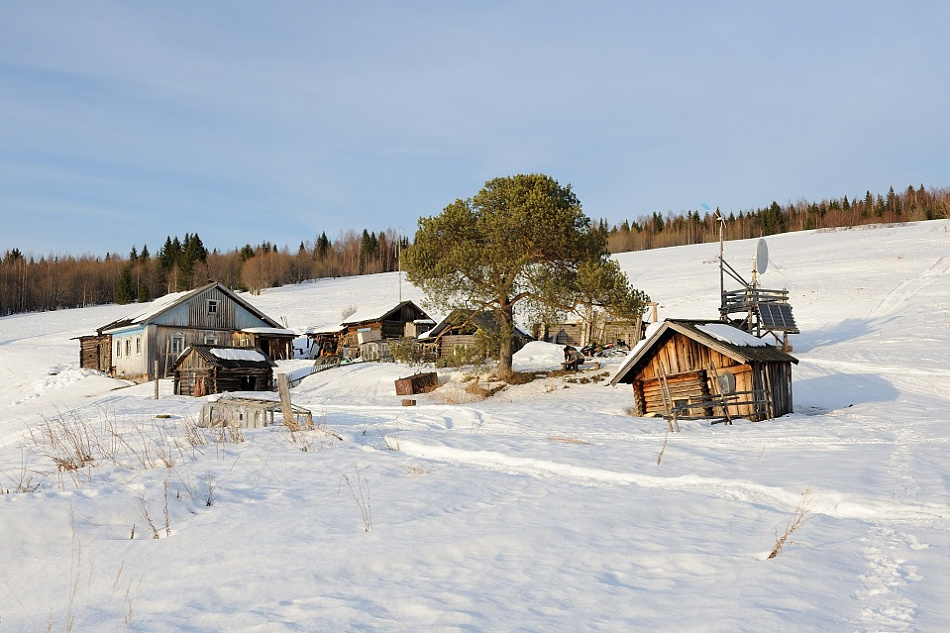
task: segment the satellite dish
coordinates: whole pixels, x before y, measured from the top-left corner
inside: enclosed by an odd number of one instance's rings
[[[760,239],[757,244],[756,253],[754,260],[754,268],[753,272],[759,274],[764,274],[768,267],[768,261],[769,257],[767,244],[764,239]]]
[[[736,378],[734,374],[727,371],[717,375],[718,386],[720,393],[727,395],[734,393],[736,389]]]

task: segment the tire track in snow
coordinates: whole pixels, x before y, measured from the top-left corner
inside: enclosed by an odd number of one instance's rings
[[[463,465],[515,475],[524,475],[542,479],[559,478],[572,483],[589,486],[614,485],[635,485],[640,487],[669,490],[715,497],[731,501],[772,507],[781,513],[796,509],[801,499],[801,492],[753,483],[746,480],[716,478],[693,476],[661,477],[637,473],[615,471],[531,458],[515,457],[492,451],[473,451],[442,446],[431,446],[403,439],[400,444],[400,451],[414,458]],[[873,519],[877,521],[947,526],[950,522],[950,506],[939,504],[911,503],[859,498],[831,490],[815,490],[813,513],[840,519]]]
[[[936,278],[950,273],[950,258],[942,257],[932,263],[930,267],[915,277],[901,282],[887,293],[874,309],[869,314],[869,318],[876,318],[887,315],[903,304],[910,297],[920,290],[933,282]]]

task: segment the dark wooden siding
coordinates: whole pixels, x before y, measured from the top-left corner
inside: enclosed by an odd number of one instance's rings
[[[88,336],[80,337],[80,367],[105,372],[110,372],[111,368],[112,350],[112,339],[111,335],[106,334],[98,336]]]
[[[174,372],[174,392],[179,395],[201,396],[213,393],[222,393],[226,391],[266,391],[272,389],[273,371],[271,367],[262,367],[258,364],[236,367],[224,367],[210,364],[193,351],[180,361]]]

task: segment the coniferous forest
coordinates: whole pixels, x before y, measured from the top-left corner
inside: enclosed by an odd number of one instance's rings
[[[110,303],[144,302],[172,292],[194,288],[213,280],[234,288],[252,292],[311,279],[397,271],[399,251],[409,242],[394,229],[375,232],[365,231],[347,231],[332,241],[323,232],[314,241],[301,241],[298,247],[278,246],[267,241],[226,251],[207,250],[198,234],[187,234],[182,238],[168,236],[154,254],[145,242],[140,247],[132,246],[129,254],[35,256],[10,247],[0,259],[0,316],[24,312],[43,311]],[[612,253],[718,241],[721,223],[726,240],[745,239],[801,230],[847,228],[866,224],[895,223],[950,218],[950,188],[926,189],[922,185],[875,195],[868,190],[863,197],[797,202],[726,214],[720,224],[718,209],[645,215],[612,226],[602,219],[597,225],[607,236],[608,248]]]

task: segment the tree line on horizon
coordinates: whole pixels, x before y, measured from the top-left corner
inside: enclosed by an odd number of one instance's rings
[[[398,265],[398,252],[409,243],[394,228],[378,232],[348,230],[332,242],[323,231],[314,241],[300,243],[298,249],[280,248],[267,240],[253,246],[249,243],[229,251],[207,250],[198,234],[185,234],[184,238],[169,236],[154,255],[145,243],[140,250],[133,246],[127,258],[111,252],[103,256],[27,256],[15,248],[7,250],[0,260],[0,316],[15,314],[116,303],[146,302],[169,293],[192,289],[215,280],[233,289],[257,293],[264,288],[302,282],[309,279],[346,276],[395,271]]]
[[[614,253],[718,241],[721,226],[725,240],[739,240],[797,231],[852,227],[857,225],[898,223],[950,218],[950,187],[926,190],[922,184],[917,188],[910,186],[898,194],[892,186],[886,194],[873,195],[868,190],[863,197],[826,199],[816,202],[801,200],[783,206],[774,201],[769,206],[743,212],[725,214],[718,209],[692,210],[682,213],[655,213],[607,228],[609,250]]]
[[[197,233],[167,238],[154,256],[145,243],[140,250],[133,246],[127,258],[111,252],[102,257],[90,255],[33,257],[12,247],[0,259],[0,316],[23,313],[115,303],[145,302],[171,292],[193,289],[213,280],[232,288],[257,293],[263,289],[314,279],[396,271],[400,251],[410,244],[395,228],[373,233],[364,229],[361,233],[350,229],[331,242],[324,231],[312,241],[301,242],[296,250],[265,241],[253,246],[249,243],[226,252],[206,249]],[[950,188],[926,189],[922,185],[897,192],[891,187],[885,195],[866,193],[863,197],[827,199],[817,202],[799,201],[781,206],[776,202],[758,209],[721,215],[725,240],[738,240],[795,231],[849,227],[866,224],[895,223],[950,218]],[[608,250],[612,253],[718,241],[720,228],[719,209],[646,215],[611,226],[603,219],[596,223],[596,229],[606,234]]]

